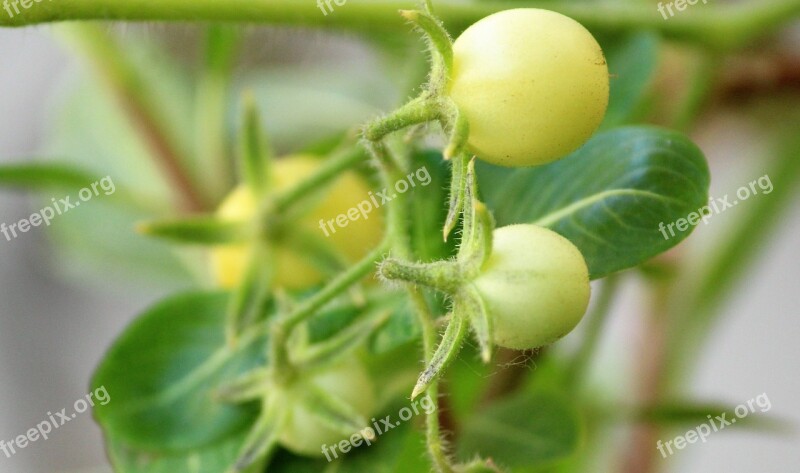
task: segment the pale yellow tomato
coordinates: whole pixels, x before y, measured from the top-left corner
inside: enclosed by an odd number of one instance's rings
[[[601,48],[590,32],[573,19],[552,11],[530,8],[504,10],[484,18],[466,29],[454,43],[453,74],[449,94],[470,124],[469,148],[479,158],[495,164],[514,167],[539,165],[558,159],[577,149],[588,140],[603,120],[609,97],[609,78],[607,65]]]
[[[307,403],[307,394],[310,389],[322,390],[330,396],[347,405],[356,413],[363,417],[365,424],[359,428],[369,427],[369,421],[376,403],[374,386],[364,365],[357,357],[352,356],[339,363],[316,372],[303,372],[287,386],[275,386],[266,402],[273,402],[275,408],[285,416],[285,421],[279,433],[279,440],[282,446],[297,454],[313,456],[323,456],[323,446],[331,446],[348,439],[358,431],[340,431],[331,427]]]
[[[299,205],[304,209],[301,219],[291,228],[317,239],[342,255],[345,261],[354,262],[366,254],[380,242],[383,231],[383,221],[380,208],[372,209],[363,219],[361,212],[355,220],[347,218],[347,226],[339,227],[335,221],[339,215],[345,215],[364,201],[370,200],[370,189],[362,177],[351,171],[347,171]],[[286,289],[299,289],[323,282],[324,274],[311,262],[309,256],[289,246],[293,230],[289,229],[283,240],[275,242],[272,253],[274,257],[275,284]],[[232,288],[239,284],[248,266],[251,256],[252,244],[218,246],[212,250],[211,259],[214,274],[219,285],[225,288]],[[276,160],[272,168],[273,191],[285,191],[313,173],[320,163],[319,159],[300,155]],[[256,217],[257,203],[251,189],[239,185],[222,203],[217,214],[224,219],[243,221]],[[319,224],[323,221],[324,231]]]
[[[491,256],[473,282],[483,299],[493,323],[494,341],[497,345],[514,349],[529,349],[552,343],[574,329],[585,313],[590,299],[589,271],[581,252],[566,238],[546,228],[528,224],[522,224],[497,228],[493,234],[493,247]]]

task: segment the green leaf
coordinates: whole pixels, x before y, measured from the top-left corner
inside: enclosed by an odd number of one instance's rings
[[[764,402],[761,397],[753,401],[752,409],[742,403],[748,410],[748,414],[740,418],[736,413],[737,406],[732,406],[719,403],[680,402],[666,403],[654,406],[641,407],[633,410],[629,413],[633,421],[640,422],[648,422],[663,425],[685,426],[690,427],[710,423],[709,415],[718,426],[723,427],[724,423],[720,422],[716,417],[725,415],[725,420],[731,422],[730,427],[745,427],[764,431],[788,433],[792,431],[791,423],[772,417],[763,416],[772,405],[762,406],[758,402]]]
[[[577,413],[564,396],[549,392],[540,391],[535,393],[526,393],[492,404],[485,410],[465,419],[462,435],[459,440],[458,450],[461,459],[467,461],[479,455],[483,458],[490,458],[500,467],[518,468],[544,467],[569,457],[578,449],[581,431]]]
[[[243,115],[239,137],[238,162],[240,177],[257,196],[263,196],[268,189],[271,154],[262,129],[261,120],[253,95],[249,92],[244,94],[243,101]]]
[[[518,223],[531,223],[548,227],[569,239],[580,249],[586,260],[593,279],[640,264],[676,245],[690,234],[694,227],[681,231],[673,225],[675,236],[671,236],[664,227],[701,209],[708,201],[709,173],[708,166],[700,149],[682,134],[654,127],[624,127],[596,135],[583,147],[568,157],[548,165],[532,168],[504,168],[483,164],[478,171],[483,193],[500,226]]]
[[[144,222],[137,225],[137,230],[141,233],[151,236],[182,243],[212,245],[245,242],[251,233],[251,225],[245,222],[226,220],[211,216],[201,216],[176,219]]]
[[[71,164],[51,162],[47,163],[39,162],[32,163],[22,163],[8,164],[0,166],[0,186],[7,186],[33,190],[52,189],[71,191],[77,191],[86,186],[98,181],[100,178]]]
[[[613,41],[602,42],[608,65],[610,77],[610,91],[609,104],[604,121],[600,128],[609,129],[629,121],[640,106],[646,94],[650,87],[658,65],[658,56],[660,45],[659,37],[651,32],[639,32]]]
[[[134,449],[106,434],[106,445],[108,456],[117,473],[223,473],[234,464],[245,437],[240,434],[215,443],[209,446],[172,454],[155,454]],[[256,465],[249,469],[247,473],[255,473],[262,470],[262,465]]]
[[[258,411],[257,404],[235,405],[222,403],[215,398],[217,388],[235,379],[243,373],[264,363],[265,341],[252,333],[242,337],[237,346],[232,348],[225,343],[225,310],[229,295],[216,292],[185,293],[164,301],[147,311],[130,325],[111,347],[95,373],[92,384],[96,388],[104,386],[112,400],[104,406],[96,406],[95,413],[98,422],[110,436],[136,449],[157,452],[173,451],[197,448],[223,439],[240,431],[253,421]]]

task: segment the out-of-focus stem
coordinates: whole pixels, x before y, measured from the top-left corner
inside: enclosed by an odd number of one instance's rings
[[[0,26],[22,26],[46,22],[73,20],[172,21],[203,21],[261,23],[352,29],[368,31],[407,31],[408,26],[398,18],[398,10],[409,8],[411,2],[402,0],[351,0],[332,14],[325,14],[314,1],[280,0],[60,0],[40,3],[13,16],[0,15]],[[658,31],[668,36],[703,43],[720,49],[741,46],[789,21],[800,12],[800,0],[762,0],[729,4],[695,6],[692,11],[674,15],[665,19],[654,4],[622,2],[567,2],[555,3],[544,0],[513,1],[505,0],[489,0],[478,2],[465,2],[454,0],[440,0],[435,3],[436,13],[454,34],[493,12],[520,7],[535,7],[552,9],[575,19],[594,31],[614,32],[647,29]]]

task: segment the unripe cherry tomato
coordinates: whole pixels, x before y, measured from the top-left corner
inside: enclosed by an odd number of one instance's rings
[[[279,433],[279,441],[287,449],[297,454],[313,456],[322,456],[322,445],[332,446],[358,432],[345,433],[334,430],[312,412],[304,402],[304,393],[312,386],[329,394],[350,406],[368,421],[373,414],[373,410],[376,402],[374,386],[364,365],[355,355],[337,364],[319,371],[301,373],[299,378],[291,382],[288,386],[275,388],[267,402],[274,402],[276,408],[289,417]]]
[[[454,43],[453,74],[449,93],[470,124],[469,148],[481,159],[499,165],[517,167],[539,165],[561,158],[584,144],[601,123],[607,107],[609,95],[609,75],[603,52],[591,33],[575,20],[555,12],[531,8],[504,10],[484,18],[466,29]]]
[[[348,171],[339,176],[319,194],[309,198],[310,204],[300,220],[296,222],[297,228],[331,245],[334,250],[340,252],[346,261],[355,262],[380,243],[383,231],[383,222],[380,209],[373,209],[366,220],[362,218],[349,222],[347,226],[327,235],[320,228],[319,220],[329,221],[369,198],[370,189],[362,178],[354,172]],[[288,289],[302,289],[322,282],[324,276],[302,253],[287,247],[286,243],[276,242],[274,250],[275,284]],[[248,266],[250,253],[248,244],[219,246],[213,249],[211,255],[212,268],[219,286],[231,288],[239,284]],[[312,157],[299,155],[276,160],[272,168],[273,189],[278,192],[288,189],[313,173],[319,165],[319,160]],[[257,201],[250,189],[240,185],[225,198],[218,211],[218,215],[225,219],[244,221],[256,217]],[[305,201],[298,205],[306,205]]]
[[[546,228],[528,224],[519,224],[499,228],[494,231],[492,254],[473,283],[483,298],[493,323],[494,342],[500,346],[519,350],[534,348],[554,342],[574,329],[584,315],[590,299],[589,272],[582,254],[569,240]]]

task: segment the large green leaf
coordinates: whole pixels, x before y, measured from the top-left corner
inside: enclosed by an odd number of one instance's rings
[[[112,400],[106,404],[95,406],[95,417],[111,437],[138,450],[160,452],[192,449],[216,442],[244,429],[257,416],[257,405],[235,405],[223,403],[214,398],[217,388],[265,361],[262,355],[265,351],[263,338],[243,336],[237,348],[231,348],[225,341],[225,321],[227,294],[216,292],[200,292],[175,296],[153,307],[132,323],[111,347],[95,373],[92,384],[96,388],[104,386]]]
[[[513,469],[539,467],[551,465],[570,456],[577,450],[581,435],[581,428],[577,412],[564,396],[550,391],[540,391],[533,393],[526,393],[497,402],[486,409],[466,419],[458,447],[461,459],[468,460],[479,454],[483,458],[490,458],[499,466]]]
[[[667,226],[704,206],[708,202],[709,171],[701,150],[682,134],[654,127],[626,127],[598,134],[583,147],[564,159],[541,167],[513,169],[481,164],[478,171],[484,198],[492,209],[499,225],[531,223],[551,228],[573,242],[583,253],[593,279],[640,264],[676,245],[692,232],[691,226],[682,231],[673,226],[675,237],[659,229],[661,223]]]

